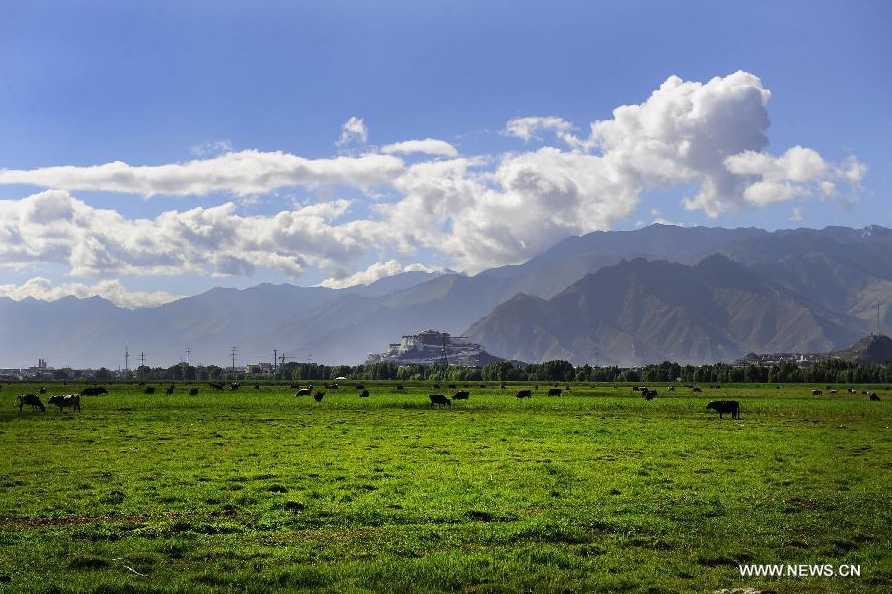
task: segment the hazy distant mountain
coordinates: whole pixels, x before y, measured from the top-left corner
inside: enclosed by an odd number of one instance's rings
[[[147,364],[169,366],[183,359],[188,346],[194,362],[228,365],[231,346],[239,347],[238,362],[271,361],[273,348],[299,360],[357,364],[405,334],[431,328],[458,335],[473,326],[474,339],[495,355],[532,361],[555,357],[593,361],[596,353],[602,363],[655,360],[669,356],[683,360],[728,359],[748,351],[841,349],[876,326],[877,302],[884,327],[892,323],[892,231],[881,227],[802,229],[770,232],[758,229],[685,228],[655,225],[635,231],[593,233],[563,241],[523,264],[496,268],[471,277],[454,273],[409,272],[379,280],[371,285],[341,289],[262,284],[248,289],[216,289],[155,308],[126,310],[100,299],[65,299],[54,302],[0,300],[0,332],[9,339],[0,342],[0,366],[32,365],[41,357],[53,365],[122,367],[124,344],[129,345],[131,368],[138,364],[138,352],[145,351]],[[626,260],[625,269],[637,258],[669,261],[652,268],[636,262],[647,282],[632,283],[636,291],[611,275],[597,277],[605,284],[582,297],[580,280],[604,270],[605,274]],[[567,318],[567,326],[577,334],[572,338],[552,320],[561,313],[553,307],[577,307],[580,298],[588,305],[583,319]],[[725,256],[729,263],[699,263],[712,253]],[[738,275],[751,281],[743,287],[732,284]],[[709,291],[707,295],[684,288],[690,285]],[[664,269],[670,261],[687,266]],[[676,273],[693,285],[678,284]],[[671,290],[680,297],[672,301],[666,293]],[[729,274],[722,286],[716,278]],[[609,311],[626,316],[611,319]]]
[[[473,324],[467,333],[473,341],[483,344],[496,356],[532,361],[562,357],[578,364],[599,362],[627,366],[666,359],[694,363],[721,360],[732,360],[749,351],[827,351],[840,344],[849,344],[864,331],[864,323],[851,316],[825,311],[801,302],[797,295],[724,256],[714,255],[693,266],[663,261],[634,260],[607,267],[578,281],[556,296],[548,300],[519,295],[496,308],[491,314]]]

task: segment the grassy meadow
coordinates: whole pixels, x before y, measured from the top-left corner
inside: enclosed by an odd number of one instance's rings
[[[15,396],[38,391],[39,384],[4,384],[0,396],[0,592],[710,592],[749,588],[753,592],[892,592],[892,391],[880,388],[881,403],[845,393],[812,397],[811,386],[724,386],[694,394],[684,386],[646,402],[626,385],[576,385],[561,397],[546,397],[544,384],[527,400],[513,397],[524,385],[471,384],[470,398],[445,409],[429,407],[430,385],[408,385],[402,394],[390,383],[365,382],[371,397],[360,398],[350,382],[317,403],[285,385],[262,384],[259,391],[244,383],[239,391],[214,392],[202,383],[197,397],[180,384],[173,395],[144,395],[138,385],[107,384],[111,394],[82,397],[82,412],[17,410]],[[861,577],[741,578],[738,563],[861,565]],[[704,407],[713,399],[737,399],[741,404],[741,419],[722,418]],[[42,384],[50,394],[76,391],[84,386]]]

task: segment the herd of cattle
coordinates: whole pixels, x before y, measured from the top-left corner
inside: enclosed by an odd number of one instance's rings
[[[59,407],[60,413],[65,407],[80,412],[80,396],[96,396],[109,393],[105,387],[96,386],[83,388],[79,394],[59,394],[50,396],[48,403]],[[735,419],[739,419],[740,407],[739,402],[732,400],[717,400],[708,402],[706,409],[715,411],[722,419],[724,414],[730,414]],[[467,400],[471,394],[468,390],[457,390],[451,398],[441,393],[429,394],[430,407],[452,406],[452,402],[458,400]],[[45,412],[46,408],[38,394],[23,394],[18,396],[18,407],[21,414],[25,406],[31,406],[33,410]],[[291,384],[289,388],[297,390],[295,397],[312,396],[316,402],[321,402],[326,394],[311,384],[303,387],[299,384]],[[633,386],[631,392],[640,394],[646,402],[658,397],[658,391],[645,386]],[[546,393],[548,397],[559,397],[565,392],[572,389],[568,384],[564,390],[559,387],[549,387]],[[529,398],[539,389],[538,384],[530,389],[521,389],[515,394],[518,399]],[[358,383],[354,387],[359,393],[359,397],[366,398],[370,395],[364,384]],[[880,401],[876,392],[863,390],[860,394],[868,396],[870,401]],[[226,387],[224,383],[208,383],[211,389],[221,391]],[[337,383],[324,384],[325,389],[333,391],[340,390]],[[171,383],[164,390],[167,395],[173,394],[176,388],[175,384]],[[147,395],[155,394],[156,388],[148,385],[143,391]],[[691,393],[702,393],[702,388],[688,384]],[[199,394],[199,388],[191,387],[188,394],[193,396]],[[230,390],[238,390],[240,385],[237,381],[229,384]],[[823,396],[823,390],[815,389],[811,392],[813,396]],[[404,392],[404,386],[400,384],[395,386],[396,391]],[[857,395],[858,391],[850,387],[847,392],[852,395]],[[671,385],[667,387],[667,392],[676,392],[676,387]],[[830,395],[838,394],[838,390],[828,387]],[[449,389],[457,389],[456,384],[448,384]],[[45,394],[47,389],[43,386],[38,392]],[[503,382],[499,387],[503,390],[508,388]],[[434,384],[434,389],[441,389],[441,384]],[[260,384],[255,384],[254,389],[260,389]],[[717,390],[721,385],[709,387]],[[486,384],[479,387],[486,388]]]

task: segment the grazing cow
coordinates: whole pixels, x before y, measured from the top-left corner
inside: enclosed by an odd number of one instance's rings
[[[457,391],[453,396],[453,400],[467,400],[469,397],[469,391]]]
[[[404,390],[404,386],[400,384],[401,385],[398,385],[394,388],[398,391],[400,391]]]
[[[362,398],[366,398],[369,397],[369,391],[366,389],[365,389],[360,393],[360,397]]]
[[[855,389],[851,388],[849,388],[848,391],[851,394],[857,394],[857,391]]]
[[[173,394],[175,389],[175,385],[173,384],[172,384],[166,388],[165,392],[167,395],[171,395]]]
[[[655,389],[651,390],[647,389],[643,389],[642,391],[645,401],[649,401],[653,399],[657,396],[657,390]]]
[[[519,398],[529,398],[533,397],[531,391],[527,389],[528,390],[521,390],[517,392],[516,397]]]
[[[633,386],[632,389],[633,392],[637,392],[641,390],[640,389],[638,386]]]
[[[325,387],[326,389],[335,390],[335,391],[339,389],[339,387],[337,383],[331,383],[329,384],[325,384]]]
[[[199,391],[199,389],[197,388],[191,388],[189,391],[189,395],[192,396],[198,395]]]
[[[500,389],[506,389],[506,385],[503,383],[500,384]]]
[[[550,388],[548,391],[547,396],[561,396],[562,392],[563,391],[559,388]]]
[[[155,387],[149,386],[144,389],[144,394],[151,395],[155,394]]]
[[[101,386],[96,387],[91,387],[85,388],[81,391],[80,395],[85,396],[93,396],[103,394],[108,394],[108,390]]]
[[[221,391],[224,389],[224,385],[221,383],[209,383],[208,385],[213,389],[217,391]]]
[[[311,395],[312,391],[312,390],[311,386],[307,388],[303,388],[299,390],[298,391],[295,395],[296,396],[307,396]]]
[[[861,394],[863,395],[867,395],[868,393],[869,392],[865,391],[862,390]]]
[[[30,405],[34,410],[38,409],[43,412],[46,410],[44,405],[38,396],[34,394],[26,394],[18,396],[18,405],[21,414],[24,405]]]
[[[711,409],[719,413],[720,418],[723,418],[724,413],[732,413],[732,418],[737,419],[739,418],[739,403],[736,401],[712,401],[706,406],[707,410]]]
[[[880,401],[880,397],[874,392],[869,392],[868,396],[870,401]]]
[[[451,406],[451,400],[442,394],[429,394],[430,406],[433,407],[434,405],[441,406]]]
[[[667,391],[672,392],[676,391],[674,386],[669,386],[667,390]]]
[[[312,396],[316,402],[321,402],[324,396],[325,396],[325,392],[318,392]]]
[[[356,384],[355,387],[355,389],[360,390],[364,390],[365,388],[364,384]]]
[[[40,393],[38,394],[44,394],[47,392],[47,388],[45,387],[41,387],[38,392]]]
[[[822,390],[817,389],[815,389],[811,391],[813,396],[818,396],[823,394]]]
[[[691,388],[692,392],[697,393],[701,393],[702,391],[702,389],[696,386]]]
[[[254,387],[255,390],[259,390],[260,389],[260,385],[259,383],[255,383],[253,387]]]
[[[233,390],[234,391],[239,389],[240,387],[240,383],[236,382],[234,382],[230,384],[231,390]]]
[[[73,411],[80,412],[80,396],[76,394],[68,394],[66,395],[54,395],[49,398],[49,403],[58,406],[61,413],[63,407],[72,407]]]
[[[831,391],[830,389],[830,394],[833,395],[837,394],[839,390],[833,389]]]

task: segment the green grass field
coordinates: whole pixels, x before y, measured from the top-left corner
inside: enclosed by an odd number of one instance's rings
[[[137,385],[110,385],[110,395],[82,397],[82,411],[18,412],[16,394],[36,391],[37,385],[4,385],[0,397],[0,592],[293,592],[709,592],[747,588],[779,592],[892,592],[892,392],[880,390],[881,403],[844,393],[812,397],[810,386],[728,386],[694,395],[683,386],[648,403],[625,386],[579,386],[560,398],[546,398],[543,385],[530,400],[513,397],[519,386],[472,385],[470,399],[439,410],[428,407],[429,386],[409,385],[401,395],[392,384],[366,382],[372,396],[361,399],[352,388],[328,392],[320,404],[281,385],[212,393],[203,383],[199,395],[143,395]],[[740,577],[738,563],[860,565],[861,577]],[[741,420],[720,419],[704,407],[711,399],[737,399],[741,404]],[[48,395],[80,389],[48,384]]]

